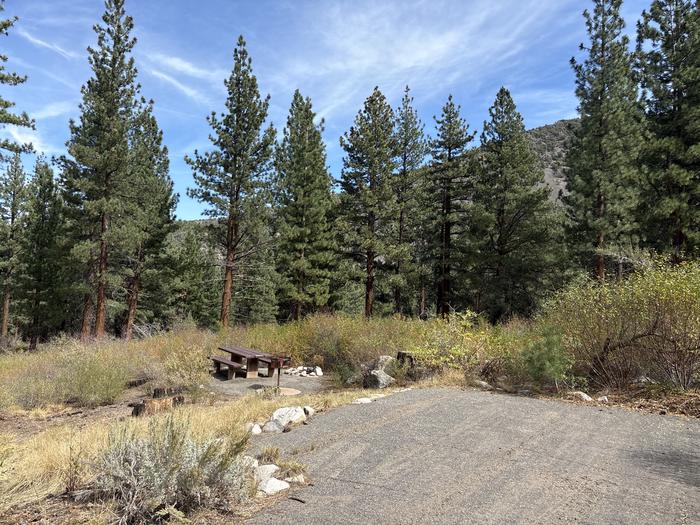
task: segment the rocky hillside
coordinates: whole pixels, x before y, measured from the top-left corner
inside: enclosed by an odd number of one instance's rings
[[[540,159],[545,172],[545,182],[552,188],[552,198],[556,199],[565,188],[564,172],[566,167],[565,163],[566,149],[567,145],[572,138],[578,123],[577,119],[561,120],[551,124],[529,130],[528,134],[532,141],[533,148]]]

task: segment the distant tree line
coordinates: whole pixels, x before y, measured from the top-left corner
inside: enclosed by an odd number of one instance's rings
[[[637,25],[637,47],[631,46],[619,11],[623,0],[594,0],[584,15],[589,40],[581,46],[582,59],[572,59],[581,121],[567,150],[566,192],[554,201],[513,99],[506,87],[499,90],[479,137],[461,116],[460,107],[450,94],[429,135],[415,109],[408,86],[397,108],[375,87],[340,142],[344,155],[340,180],[333,180],[327,165],[322,121],[317,118],[310,99],[296,90],[280,138],[268,120],[269,97],[261,95],[243,37],[237,43],[223,112],[209,115],[211,147],[185,157],[195,176],[188,194],[205,205],[204,221],[175,221],[176,196],[169,173],[168,152],[153,112],[154,102],[142,96],[133,56],[133,20],[125,13],[124,0],[106,0],[102,22],[95,26],[97,44],[87,50],[92,76],[81,89],[80,117],[71,123],[66,155],[51,160],[39,155],[29,176],[20,158],[32,147],[5,139],[0,144],[4,169],[0,179],[0,275],[2,286],[2,338],[21,337],[32,347],[58,333],[79,334],[85,340],[111,334],[130,339],[138,329],[165,328],[185,317],[205,326],[298,319],[310,313],[340,311],[372,315],[444,316],[467,307],[495,321],[532,312],[540,300],[576,273],[585,270],[600,279],[620,277],[633,250],[648,249],[667,254],[676,262],[699,255],[700,239],[700,6],[691,0],[654,0]],[[0,125],[35,126],[28,114],[13,112],[13,103],[0,97]],[[6,56],[0,56],[0,84],[19,87],[27,78],[5,71]],[[17,19],[0,20],[0,32],[6,36]]]

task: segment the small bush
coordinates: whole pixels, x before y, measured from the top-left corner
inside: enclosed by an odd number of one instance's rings
[[[200,442],[194,440],[189,432],[190,424],[171,416],[164,420],[152,420],[146,436],[141,437],[125,429],[112,433],[109,438],[109,446],[98,459],[94,487],[94,495],[115,502],[120,524],[158,523],[173,517],[181,517],[186,513],[198,508],[209,507],[227,508],[232,504],[242,500],[249,494],[250,472],[240,456],[246,445],[245,440],[210,439]]]
[[[573,363],[573,359],[566,351],[562,343],[562,335],[557,328],[546,325],[540,329],[540,333],[526,346],[521,355],[521,359],[528,376],[537,383],[553,383],[558,386],[558,382],[564,380]]]
[[[592,281],[579,282],[560,293],[545,307],[543,321],[561,328],[565,346],[575,358],[574,370],[577,375],[587,376],[600,386],[622,388],[641,375],[647,375],[657,380],[684,389],[697,382],[700,371],[700,269],[700,262],[671,266],[662,261],[621,281],[596,282]]]

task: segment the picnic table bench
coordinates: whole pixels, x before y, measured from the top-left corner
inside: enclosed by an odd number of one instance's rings
[[[255,350],[233,346],[218,347],[220,350],[229,354],[231,359],[215,355],[210,357],[214,363],[217,372],[220,372],[220,368],[222,364],[227,366],[228,379],[234,378],[237,370],[245,368],[245,378],[254,378],[258,377],[258,373],[259,363],[264,363],[267,367],[268,372],[266,377],[272,377],[276,369],[280,373],[281,369],[288,360],[288,358],[276,356],[271,354]]]

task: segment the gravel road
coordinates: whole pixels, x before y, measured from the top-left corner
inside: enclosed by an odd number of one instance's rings
[[[314,485],[293,492],[303,503],[285,498],[253,517],[248,524],[305,524],[309,525],[374,524],[523,524],[573,523],[590,524],[700,524],[700,421],[637,412],[475,391],[437,388],[409,390],[363,405],[351,405],[317,415],[311,423],[284,434],[259,436],[255,447],[276,446],[306,464]]]

